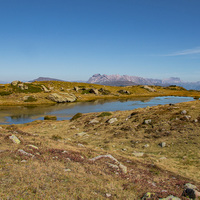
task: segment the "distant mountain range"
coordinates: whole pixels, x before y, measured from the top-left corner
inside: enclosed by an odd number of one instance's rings
[[[152,79],[134,76],[122,75],[110,75],[102,74],[104,75],[98,74],[94,74],[93,76],[89,78],[88,83],[92,83],[104,85],[117,86],[121,86],[140,85],[152,85],[165,86],[174,85],[181,86],[187,89],[189,89],[200,90],[200,81],[196,82],[184,82],[180,80],[181,79],[177,77],[173,77],[166,79]]]
[[[65,81],[63,80],[53,78],[45,77],[40,77],[36,79],[35,79],[29,82],[40,81]]]

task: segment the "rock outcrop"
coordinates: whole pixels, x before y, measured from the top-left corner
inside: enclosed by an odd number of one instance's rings
[[[76,101],[77,98],[76,97],[74,94],[62,93],[57,94],[59,93],[53,93],[51,94],[47,97],[47,98],[52,101],[59,103],[72,102]]]

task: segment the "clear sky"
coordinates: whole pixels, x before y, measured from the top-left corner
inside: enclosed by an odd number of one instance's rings
[[[89,77],[96,73],[105,74],[115,74],[135,76],[139,76],[147,78],[158,78],[179,77],[184,81],[200,81],[200,0],[0,0],[0,81],[25,80],[32,80],[40,76],[56,78],[66,80],[88,80]]]

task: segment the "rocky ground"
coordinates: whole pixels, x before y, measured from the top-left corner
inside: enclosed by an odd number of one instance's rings
[[[138,109],[130,111],[122,111],[103,113],[78,114],[70,121],[57,121],[53,120],[37,121],[31,123],[20,125],[1,125],[0,130],[0,199],[132,199],[172,199],[172,195],[178,199],[189,199],[181,195],[188,182],[194,186],[197,193],[200,188],[200,116],[200,100],[172,105],[165,105]]]

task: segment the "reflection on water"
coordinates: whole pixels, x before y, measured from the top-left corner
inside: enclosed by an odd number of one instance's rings
[[[184,102],[193,100],[193,97],[173,97],[156,97],[154,98],[150,97],[140,97],[132,99],[107,100],[98,100],[90,102],[63,103],[49,106],[18,106],[0,107],[0,124],[12,124],[27,123],[36,120],[43,120],[45,115],[56,115],[59,120],[69,119],[75,114],[79,112],[83,113],[96,112],[108,111],[125,110],[130,110],[141,107],[153,106],[155,105],[164,104]]]

